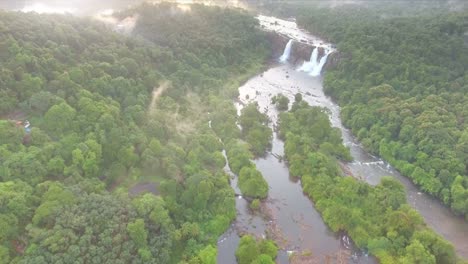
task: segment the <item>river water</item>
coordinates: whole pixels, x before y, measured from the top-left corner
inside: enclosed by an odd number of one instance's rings
[[[235,223],[218,241],[218,263],[236,263],[234,254],[239,240],[236,230],[241,230],[263,237],[268,229],[274,228],[283,234],[286,242],[278,258],[278,263],[288,263],[286,251],[310,251],[315,257],[313,261],[323,263],[331,259],[331,263],[337,262],[337,258],[344,255],[350,263],[377,263],[374,258],[368,257],[357,249],[346,249],[341,235],[332,233],[327,227],[309,199],[302,192],[301,183],[290,178],[287,166],[276,157],[283,155],[283,142],[278,140],[275,132],[271,152],[264,157],[254,161],[269,185],[269,196],[264,205],[272,211],[272,219],[265,220],[249,211],[247,202],[243,199],[236,199],[238,217]],[[257,102],[260,110],[269,115],[273,125],[277,122],[278,114],[271,102],[271,97],[280,93],[288,97],[293,103],[295,93],[301,93],[304,100],[311,105],[324,107],[330,110],[330,119],[333,126],[340,128],[345,146],[349,147],[354,160],[346,165],[355,177],[372,185],[378,184],[383,176],[391,176],[397,179],[405,186],[408,203],[422,215],[425,221],[432,229],[452,243],[461,257],[468,258],[468,223],[456,216],[440,202],[421,192],[406,178],[401,175],[386,162],[366,152],[361,145],[341,123],[340,109],[323,91],[323,81],[321,76],[313,77],[310,73],[299,71],[300,65],[283,64],[277,63],[263,73],[252,78],[239,89],[239,99],[242,103],[235,103],[239,111],[245,103]],[[266,30],[276,31],[291,38],[298,37],[298,41],[305,39],[309,42],[321,41],[312,36],[304,36],[305,32],[297,28],[293,22],[270,18],[261,18],[261,22]],[[233,188],[238,192],[236,178],[226,165],[226,169],[231,175]],[[321,42],[316,44],[325,45]]]

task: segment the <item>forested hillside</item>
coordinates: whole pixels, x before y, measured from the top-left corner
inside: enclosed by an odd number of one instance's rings
[[[95,21],[63,15],[43,15],[0,12],[0,227],[0,263],[53,263],[57,262],[102,263],[215,263],[217,237],[226,230],[235,215],[234,194],[222,169],[225,163],[218,136],[207,126],[212,111],[214,126],[219,133],[225,127],[232,127],[222,136],[224,140],[240,140],[241,133],[235,124],[235,110],[230,100],[235,93],[239,81],[260,69],[269,49],[252,17],[239,11],[196,6],[188,14],[171,5],[143,6],[131,13],[139,12],[140,20],[133,36],[124,38]],[[148,181],[156,183],[158,195],[149,194],[129,197],[128,190],[135,183]],[[159,98],[151,98],[161,86],[166,88]],[[156,28],[152,25],[162,22],[168,27]],[[151,38],[145,33],[152,32],[161,39]],[[26,120],[32,125],[25,129]],[[222,118],[216,123],[216,115]]]
[[[345,6],[332,9],[321,9],[309,8],[304,11],[299,11],[298,23],[313,33],[324,37],[337,44],[339,50],[337,67],[327,71],[325,78],[325,91],[342,105],[342,117],[344,122],[368,149],[381,156],[414,182],[424,191],[440,199],[458,214],[468,217],[468,61],[468,44],[466,36],[468,29],[468,13],[426,8],[417,12],[411,9],[375,9],[362,7]]]

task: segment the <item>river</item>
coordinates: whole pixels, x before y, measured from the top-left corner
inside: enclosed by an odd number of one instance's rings
[[[257,102],[261,111],[263,111],[270,117],[272,124],[276,124],[278,114],[271,102],[271,97],[281,92],[293,102],[295,93],[301,93],[304,100],[311,105],[329,108],[331,124],[341,130],[344,144],[350,148],[353,161],[346,165],[355,177],[372,185],[377,185],[383,176],[393,176],[405,186],[408,203],[421,214],[428,226],[452,243],[460,256],[468,259],[468,223],[456,216],[446,207],[437,200],[418,190],[416,186],[400,174],[385,161],[366,152],[362,146],[353,136],[349,130],[343,127],[340,117],[340,109],[323,91],[323,80],[321,76],[312,76],[312,71],[306,72],[300,71],[302,65],[292,65],[286,62],[274,64],[266,71],[252,78],[239,88],[239,98],[242,103],[236,103],[239,112],[243,104]],[[366,255],[354,248],[348,250],[343,244],[342,236],[331,232],[324,223],[320,215],[315,209],[312,202],[302,193],[300,182],[290,178],[287,166],[276,157],[283,155],[283,142],[278,139],[275,132],[272,144],[272,150],[263,158],[255,159],[255,163],[269,185],[269,196],[264,205],[272,211],[272,219],[263,219],[259,216],[251,213],[245,199],[236,199],[238,217],[234,224],[218,241],[218,263],[236,263],[234,254],[239,240],[236,230],[240,230],[260,236],[264,236],[267,230],[273,228],[283,234],[287,241],[277,260],[280,263],[288,263],[287,251],[309,251],[316,257],[312,260],[319,263],[345,256],[350,263],[376,263],[375,259]],[[327,47],[333,47],[297,28],[294,22],[259,16],[261,23],[266,30],[274,31],[302,42],[306,41],[310,44]],[[236,177],[230,172],[228,164],[226,168],[233,178],[232,185],[238,194]],[[285,53],[281,58],[284,62]]]
[[[263,204],[269,210],[272,219],[263,219],[259,215],[250,213],[247,202],[243,199],[236,199],[238,216],[232,227],[220,239],[218,243],[218,263],[235,264],[234,254],[239,238],[235,231],[248,232],[260,237],[265,236],[267,230],[280,234],[284,239],[278,260],[279,263],[288,263],[287,251],[292,252],[311,252],[316,263],[324,263],[328,260],[334,262],[341,258],[347,260],[351,263],[376,263],[375,259],[367,256],[353,246],[348,250],[343,242],[343,235],[333,233],[325,224],[309,198],[303,194],[299,180],[290,178],[288,169],[285,163],[277,157],[284,156],[283,142],[277,138],[276,132],[272,141],[272,150],[264,157],[254,160],[257,167],[269,184],[269,197]],[[239,88],[241,104],[236,104],[239,112],[243,105],[252,102],[257,102],[260,109],[268,115],[273,124],[277,123],[278,113],[271,103],[271,96],[281,93],[289,97],[292,103],[294,100],[294,95],[299,92],[303,94],[303,99],[312,105],[323,105],[322,98],[326,98],[323,94],[321,88],[321,78],[311,77],[308,73],[297,71],[290,64],[275,65],[265,72],[251,79]],[[227,165],[226,170],[232,177],[231,184],[236,193],[240,193],[237,186],[237,179]]]

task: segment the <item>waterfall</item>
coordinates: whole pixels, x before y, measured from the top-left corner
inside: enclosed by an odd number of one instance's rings
[[[316,66],[318,55],[318,47],[315,47],[311,55],[310,62],[312,65],[312,67]]]
[[[310,61],[305,61],[302,66],[297,70],[302,71],[309,73],[312,76],[319,76],[322,70],[322,69],[326,62],[329,54],[331,53],[331,50],[327,48],[323,48],[325,49],[325,53],[323,57],[322,56],[318,62],[318,47],[315,47],[312,52],[310,59]]]
[[[280,62],[286,62],[289,58],[291,51],[291,49],[293,41],[291,38],[286,45],[283,53],[281,57],[280,58]]]
[[[321,58],[319,64],[310,71],[310,75],[313,76],[319,76],[321,73],[322,69],[326,62],[328,56],[331,52],[330,50],[326,49],[325,51],[325,55]]]
[[[303,65],[299,68],[300,71],[309,72],[310,72],[317,66],[318,48],[319,47],[315,47],[313,50],[309,61],[304,61]]]

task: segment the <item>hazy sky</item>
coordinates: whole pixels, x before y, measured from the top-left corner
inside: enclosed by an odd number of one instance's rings
[[[0,0],[0,8],[11,10],[35,11],[41,13],[49,13],[53,12],[62,13],[68,12],[80,15],[88,14],[93,14],[108,9],[121,9],[144,2],[144,0]],[[204,2],[208,4],[229,5],[240,7],[242,4],[243,0],[164,0],[166,1],[170,1],[182,3],[189,3]],[[161,0],[145,0],[150,2],[160,2]]]
[[[0,0],[0,8],[18,10],[24,9],[28,11],[32,9],[34,10],[47,12],[54,11],[61,12],[65,11],[72,12],[78,14],[90,14],[107,9],[120,9],[135,4],[145,1],[143,0]]]

